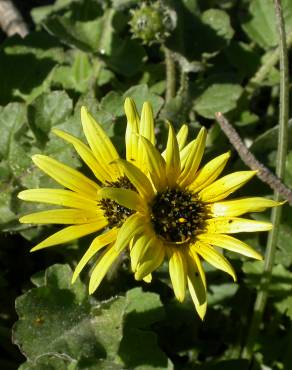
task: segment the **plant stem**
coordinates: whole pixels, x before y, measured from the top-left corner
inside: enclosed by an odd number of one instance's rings
[[[170,50],[165,46],[163,46],[164,55],[165,55],[166,76],[166,91],[165,98],[167,104],[175,95],[176,89],[176,78],[175,63]]]
[[[274,0],[276,18],[279,37],[280,67],[280,86],[279,109],[279,123],[278,146],[276,170],[277,175],[281,180],[284,176],[287,149],[288,129],[289,103],[289,80],[288,61],[285,28],[280,0]],[[251,359],[253,354],[253,350],[259,330],[260,325],[266,304],[268,293],[268,287],[271,279],[278,235],[281,216],[281,207],[277,207],[272,210],[271,221],[274,226],[272,230],[269,234],[265,256],[264,271],[260,290],[257,295],[254,308],[253,315],[245,348],[244,348],[242,356],[244,358]],[[280,201],[280,194],[275,191],[274,196],[276,201]]]

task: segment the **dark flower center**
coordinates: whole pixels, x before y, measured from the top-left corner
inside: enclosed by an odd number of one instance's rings
[[[108,221],[108,226],[111,228],[116,227],[120,227],[126,219],[134,213],[134,211],[118,204],[118,203],[110,199],[103,198],[99,202],[99,207],[103,210],[104,214]],[[122,176],[117,181],[113,182],[107,182],[105,187],[112,187],[117,188],[130,189],[136,191],[135,187],[131,183],[126,176]]]
[[[156,233],[169,242],[188,242],[193,241],[197,233],[203,230],[206,217],[206,211],[203,203],[199,201],[196,195],[189,191],[178,189],[167,189],[164,191],[156,194],[152,204],[152,211],[151,220]]]

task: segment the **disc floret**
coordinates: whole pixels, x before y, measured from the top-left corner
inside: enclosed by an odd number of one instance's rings
[[[151,212],[151,220],[156,233],[162,238],[168,242],[175,243],[187,243],[193,241],[197,233],[202,231],[204,227],[204,221],[206,218],[206,212],[203,203],[190,191],[177,188],[167,188],[166,190],[157,193],[152,203]]]

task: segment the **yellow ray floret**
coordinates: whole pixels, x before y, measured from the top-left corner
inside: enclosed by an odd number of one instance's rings
[[[52,129],[53,133],[73,145],[77,153],[91,170],[99,181],[103,182],[112,180],[111,176],[109,176],[110,170],[109,166],[100,161],[100,159],[96,158],[90,148],[86,145],[80,140],[73,136],[61,130],[57,129]]]
[[[207,244],[203,242],[202,242],[197,241],[192,247],[191,245],[191,249],[194,249],[198,254],[202,256],[202,258],[215,267],[227,273],[232,276],[233,280],[236,281],[236,275],[234,269],[225,257],[214,249],[214,248]]]
[[[138,214],[134,214],[128,218],[125,222],[120,229],[118,233],[116,242],[114,247],[119,253],[125,248],[127,247],[133,237],[136,236],[141,235],[143,232],[143,228],[145,221],[143,217]]]
[[[201,241],[214,246],[229,250],[234,252],[239,253],[248,257],[254,258],[260,260],[264,259],[263,258],[259,253],[245,243],[229,235],[219,234],[214,234],[208,233],[206,234],[202,234],[198,235],[198,239]]]
[[[197,311],[201,319],[203,320],[205,316],[207,307],[206,284],[206,280],[204,271],[200,260],[198,256],[194,250],[189,249],[189,253],[186,254],[187,266],[187,278],[188,288],[193,301]]]
[[[119,160],[118,162],[121,167],[123,168],[124,172],[127,177],[132,183],[136,189],[143,199],[150,200],[154,195],[154,191],[151,183],[146,175],[135,166],[131,163],[127,162],[123,160]]]
[[[200,199],[204,202],[216,202],[225,198],[237,190],[248,182],[258,171],[239,171],[231,174],[227,175],[216,181],[202,190],[200,191],[199,195]]]
[[[217,218],[210,219],[206,221],[206,229],[208,233],[219,233],[224,234],[229,233],[234,234],[232,233],[248,232],[267,231],[272,229],[272,224],[269,222],[265,222],[233,217],[219,217]]]
[[[108,198],[113,200],[123,206],[132,210],[139,211],[143,213],[146,208],[146,204],[139,194],[138,193],[134,191],[129,189],[111,188],[107,187],[109,188],[104,188],[99,191],[99,196],[102,198]]]
[[[185,258],[185,254],[182,250],[178,248],[168,247],[167,251],[169,258],[169,272],[174,292],[177,299],[181,302],[184,300],[187,277],[187,266]]]
[[[202,127],[196,139],[187,151],[185,160],[182,163],[182,170],[178,182],[182,187],[184,187],[192,183],[195,178],[197,170],[200,164],[204,151],[207,134],[207,130]]]
[[[135,280],[142,280],[159,267],[162,263],[164,259],[165,255],[165,248],[163,244],[159,239],[155,237],[151,237],[150,241],[147,245],[146,251],[142,255],[135,272]]]
[[[119,156],[116,150],[111,141],[104,131],[101,127],[88,112],[86,108],[82,106],[81,111],[81,120],[85,136],[90,147],[96,158],[99,160],[102,158],[102,161],[107,165],[112,162],[119,158]],[[109,170],[109,174],[113,181],[123,174],[118,165],[114,164]]]
[[[72,278],[72,283],[74,283],[82,270],[88,262],[98,251],[116,240],[118,230],[115,228],[108,231],[103,234],[97,236],[90,245],[86,252],[81,259],[75,269]]]
[[[45,248],[65,243],[79,238],[83,236],[88,235],[95,232],[100,230],[107,225],[107,221],[103,218],[100,220],[85,224],[70,226],[63,229],[53,234],[31,249],[31,251],[36,251]]]
[[[180,159],[179,148],[176,136],[173,128],[171,124],[169,124],[169,130],[167,144],[165,153],[166,171],[167,178],[168,184],[171,188],[172,187],[174,186],[181,171],[181,166]]]
[[[48,210],[34,213],[21,217],[19,221],[22,223],[47,224],[83,224],[101,220],[105,219],[104,218],[103,213],[95,211],[86,211],[78,209],[51,209],[53,210]]]
[[[22,191],[18,194],[18,198],[27,201],[58,205],[66,207],[75,208],[91,211],[95,212],[96,208],[96,201],[82,195],[69,190],[61,189],[52,189],[42,188],[40,189],[30,189]]]
[[[97,193],[100,187],[94,182],[79,172],[66,165],[55,160],[47,156],[41,155],[34,155],[32,158],[34,162],[40,169],[51,177],[60,184],[69,189],[81,194],[89,197],[93,199],[97,199]]]
[[[231,200],[224,201],[215,203],[210,205],[210,210],[213,217],[227,216],[229,217],[240,216],[243,214],[251,212],[262,212],[268,208],[278,206],[284,204],[281,202],[277,202],[273,200],[259,197],[249,197],[251,198],[246,198]]]
[[[166,167],[166,163],[164,159],[150,141],[143,137],[139,137],[146,151],[146,162],[149,173],[151,180],[154,185],[156,190],[159,191],[167,186]]]
[[[127,124],[125,137],[126,145],[126,159],[131,162],[137,161],[138,155],[138,144],[139,122],[139,117],[134,101],[130,98],[126,98],[124,106],[125,111],[127,119]]]
[[[196,193],[198,192],[210,184],[214,182],[221,173],[223,170],[227,162],[230,157],[230,152],[227,152],[217,157],[210,161],[198,171],[194,180],[189,186],[189,189],[195,192]]]
[[[91,294],[97,289],[108,270],[117,258],[119,256],[119,252],[112,246],[114,245],[109,245],[111,246],[108,246],[105,252],[100,256],[92,273],[91,276],[89,284],[89,294]]]

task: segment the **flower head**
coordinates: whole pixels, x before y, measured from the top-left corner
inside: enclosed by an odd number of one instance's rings
[[[88,146],[77,138],[56,128],[54,133],[71,144],[96,177],[95,182],[72,168],[44,155],[37,155],[33,157],[34,164],[67,189],[31,189],[20,192],[19,198],[23,200],[58,205],[63,208],[33,213],[22,217],[19,222],[34,224],[60,224],[69,225],[46,239],[34,247],[33,251],[71,241],[85,235],[98,233],[75,269],[72,281],[74,282],[88,261],[98,253],[98,257],[90,278],[89,292],[93,293],[97,288],[110,267],[122,251],[129,249],[132,269],[137,280],[151,281],[152,272],[158,268],[164,260],[168,260],[170,277],[175,295],[179,301],[183,301],[187,285],[200,318],[204,317],[206,310],[206,279],[202,264],[202,259],[228,273],[236,280],[235,272],[226,258],[214,248],[218,247],[258,259],[262,259],[261,255],[243,242],[229,235],[241,232],[263,231],[271,229],[272,225],[267,222],[256,221],[238,217],[248,212],[257,212],[279,204],[275,201],[259,197],[223,200],[255,176],[255,171],[240,171],[219,178],[230,155],[226,153],[215,158],[199,169],[205,146],[206,131],[203,127],[196,138],[186,145],[188,130],[185,124],[176,135],[170,123],[165,151],[161,154],[155,146],[154,124],[152,108],[149,103],[144,103],[140,119],[133,101],[128,98],[124,104],[127,117],[126,142],[126,161],[120,158],[115,148],[101,127],[83,107],[81,111],[81,119]]]

